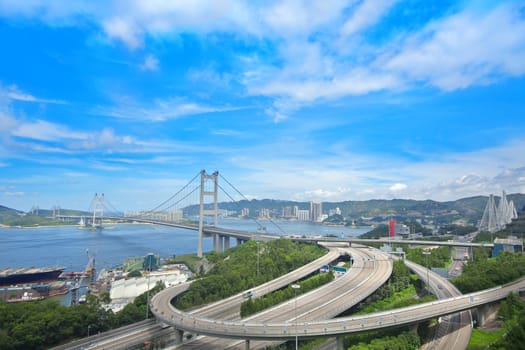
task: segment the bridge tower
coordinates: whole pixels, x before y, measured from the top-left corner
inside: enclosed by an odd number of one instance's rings
[[[93,201],[93,210],[92,227],[96,227],[97,226],[96,222],[97,216],[97,214],[99,214],[100,220],[100,226],[102,226],[102,219],[104,212],[104,194],[102,193],[100,197],[96,192]]]
[[[202,258],[202,248],[204,220],[204,215],[213,215],[214,219],[214,226],[216,227],[218,224],[218,177],[219,173],[216,170],[212,175],[208,175],[205,170],[201,170],[200,199],[199,221],[198,242],[197,256]],[[213,196],[213,209],[205,209],[205,196]],[[213,181],[213,190],[211,191],[206,186],[209,180]]]

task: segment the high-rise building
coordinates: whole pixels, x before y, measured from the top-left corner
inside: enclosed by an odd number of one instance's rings
[[[269,219],[270,217],[270,210],[267,208],[261,208],[259,212],[259,218],[262,219]]]
[[[241,211],[241,217],[245,217],[249,216],[250,211],[249,208],[243,208]]]
[[[322,219],[322,203],[315,202],[311,201],[313,202],[310,202],[310,217],[311,221],[316,222],[320,222]]]
[[[288,206],[282,208],[282,217],[285,218],[289,218],[293,217],[292,212],[292,207]]]
[[[336,209],[330,209],[328,215],[329,216],[338,215],[342,215],[341,212],[340,208],[338,207],[334,208]]]
[[[308,210],[303,210],[297,209],[297,219],[301,221],[310,221],[310,211]]]

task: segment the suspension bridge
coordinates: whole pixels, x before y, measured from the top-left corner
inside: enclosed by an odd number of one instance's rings
[[[317,321],[302,322],[298,331],[296,320],[295,327],[291,326],[290,320],[269,322],[212,320],[183,312],[169,307],[171,299],[180,291],[176,289],[169,289],[155,297],[152,301],[151,307],[158,320],[175,327],[177,340],[181,342],[183,331],[228,338],[245,339],[246,349],[250,349],[250,340],[276,340],[306,338],[321,336],[340,336],[349,333],[372,329],[415,323],[434,317],[451,314],[478,307],[502,299],[511,290],[522,291],[525,287],[525,280],[521,280],[513,284],[465,296],[446,299],[392,312],[367,315],[360,317],[346,317],[329,320],[323,318]],[[95,194],[92,204],[93,214],[85,218],[88,226],[100,229],[105,220],[142,222],[194,230],[198,232],[197,256],[202,257],[202,240],[206,237],[214,237],[214,250],[221,251],[229,248],[231,238],[237,239],[237,245],[251,239],[262,240],[274,239],[286,234],[276,222],[270,220],[281,234],[240,231],[218,227],[218,219],[223,209],[219,209],[219,203],[227,203],[226,207],[232,208],[236,205],[241,205],[239,199],[248,199],[217,171],[209,174],[203,169],[173,195],[150,210],[137,212],[122,212],[116,209],[103,194]],[[372,263],[371,268],[377,273],[388,271],[389,259],[377,259],[384,252],[364,250],[360,252],[358,247],[352,254],[372,254],[370,258],[363,258],[362,262]],[[343,238],[329,237],[287,237],[301,241],[318,241],[344,243],[349,243],[351,249],[351,243],[363,243],[368,244],[377,240],[362,239],[350,237]],[[396,240],[395,243],[439,245],[471,247],[478,246],[492,247],[492,244],[480,244],[465,242],[449,242]],[[377,288],[363,282],[356,284],[370,292]],[[219,183],[220,178],[235,195],[228,193]],[[254,219],[257,228],[262,228],[261,223]],[[368,279],[372,272],[363,270]],[[242,299],[243,292],[234,298]],[[378,283],[384,283],[384,275]],[[306,303],[310,309],[311,301]],[[319,293],[329,293],[324,290]],[[290,275],[294,279],[298,277]]]
[[[265,241],[285,236],[297,241],[312,242],[318,241],[320,237],[294,236],[287,235],[278,223],[269,218],[265,218],[275,227],[274,234],[266,232],[266,227],[253,217],[255,231],[244,231],[218,227],[218,218],[222,215],[227,215],[234,211],[239,213],[243,210],[241,200],[249,201],[245,195],[217,171],[209,174],[205,170],[201,170],[174,194],[151,209],[143,211],[125,212],[118,210],[108,199],[104,194],[95,194],[89,210],[93,214],[88,216],[60,216],[64,218],[75,219],[85,226],[96,229],[103,229],[103,221],[137,222],[168,226],[198,231],[197,254],[198,258],[203,256],[203,239],[211,237],[213,241],[213,250],[221,252],[230,248],[232,238],[238,245],[250,240]],[[403,240],[395,240],[395,243],[471,247],[492,247],[492,244],[464,242],[447,242]],[[365,244],[377,243],[377,240],[348,237],[339,238],[331,237],[323,237],[323,241],[340,241]],[[219,183],[219,179],[224,182],[224,186]],[[224,208],[219,208],[219,201]]]
[[[233,207],[239,213],[241,210],[239,200],[249,200],[230,182],[216,171],[210,174],[203,169],[174,194],[150,210],[129,212],[120,211],[111,204],[103,194],[95,194],[91,205],[93,216],[80,217],[80,224],[97,229],[102,229],[104,220],[140,222],[182,228],[198,231],[197,255],[202,258],[203,252],[203,238],[212,236],[214,251],[229,249],[231,244],[230,239],[236,239],[236,244],[241,244],[250,239],[265,240],[274,239],[279,236],[260,232],[264,227],[256,218],[251,218],[257,228],[257,233],[246,231],[241,231],[229,229],[222,229],[218,227],[218,219],[220,215],[227,215]],[[268,219],[282,235],[287,233],[273,220]],[[219,202],[228,204],[229,210],[219,208]],[[224,186],[219,185],[219,178],[227,185]]]

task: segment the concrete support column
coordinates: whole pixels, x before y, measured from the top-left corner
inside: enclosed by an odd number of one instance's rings
[[[417,333],[418,329],[418,325],[420,324],[416,323],[415,324],[409,325],[409,331]]]
[[[230,248],[230,237],[228,236],[224,236],[224,246],[223,244],[224,250],[226,250]]]
[[[185,333],[181,330],[175,329],[175,343],[177,344],[181,344],[183,340],[183,333]]]
[[[245,241],[239,238],[236,238],[236,244],[237,246],[243,244],[244,242]]]
[[[219,252],[220,252],[219,241],[220,238],[218,234],[213,234],[213,247],[214,251]]]
[[[339,350],[344,350],[344,336],[340,336],[336,337],[336,349]]]
[[[486,321],[490,314],[491,308],[489,304],[485,304],[480,306],[476,308],[476,313],[477,327],[482,327],[485,325]]]
[[[245,344],[245,349],[248,350],[250,349],[250,340],[248,339],[246,339]]]

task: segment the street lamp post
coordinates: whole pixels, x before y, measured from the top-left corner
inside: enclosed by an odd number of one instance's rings
[[[150,283],[151,267],[152,261],[151,263],[152,258],[149,254],[148,256],[149,262],[149,267],[147,285],[147,291],[146,310],[146,320],[149,319],[149,295]]]
[[[90,331],[91,325],[88,325],[87,330],[87,337],[91,336],[90,335]]]
[[[429,270],[430,268],[428,262],[428,256],[430,255],[430,251],[428,250],[424,250],[423,253],[426,257],[427,277],[427,286],[428,294],[430,294],[429,274]]]
[[[256,241],[257,247],[257,279],[259,276],[259,254],[260,256],[259,247],[259,241]]]
[[[298,328],[297,309],[297,301],[296,290],[300,288],[300,285],[296,284],[292,284],[291,286],[294,290],[295,305],[294,310],[295,308],[295,334],[296,332],[295,339],[295,349],[297,350],[298,348]]]

